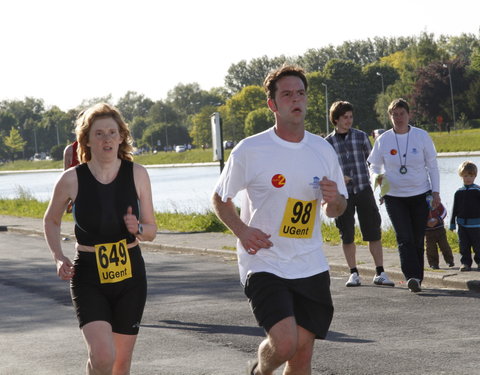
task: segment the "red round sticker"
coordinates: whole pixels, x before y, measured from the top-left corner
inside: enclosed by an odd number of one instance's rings
[[[286,182],[286,181],[285,177],[281,174],[277,174],[273,176],[271,180],[273,186],[277,188],[280,188],[284,186]]]
[[[397,150],[395,149],[391,149],[390,154],[392,155],[396,155],[397,154]]]

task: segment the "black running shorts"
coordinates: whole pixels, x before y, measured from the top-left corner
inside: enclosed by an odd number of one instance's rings
[[[249,300],[252,311],[259,325],[267,332],[277,323],[288,317],[293,316],[299,326],[315,334],[317,339],[325,339],[332,319],[334,310],[330,290],[330,279],[329,272],[327,271],[310,277],[298,279],[284,279],[270,273],[262,272],[250,274],[247,279],[245,287],[245,293]]]
[[[113,332],[121,334],[132,335],[138,334],[140,324],[146,300],[147,288],[145,266],[139,245],[128,249],[132,266],[132,277],[116,283],[101,284],[97,268],[95,253],[91,252],[78,251],[74,260],[75,274],[70,285],[72,301],[78,318],[80,328],[86,324],[95,321],[105,321],[111,324]]]

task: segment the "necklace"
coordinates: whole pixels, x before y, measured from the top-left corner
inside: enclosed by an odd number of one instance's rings
[[[404,164],[402,164],[402,157],[400,151],[399,145],[397,137],[397,134],[394,129],[394,131],[398,152],[400,163],[401,168],[400,166],[399,172],[402,174],[406,174],[408,170],[407,171],[406,164],[407,156],[409,139],[409,135],[410,125],[408,128],[407,137],[406,150],[404,154],[403,153],[404,160]]]

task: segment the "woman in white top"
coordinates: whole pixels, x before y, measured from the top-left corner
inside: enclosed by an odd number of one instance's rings
[[[385,194],[382,198],[386,204],[386,208],[396,234],[402,270],[407,281],[408,288],[415,293],[421,291],[421,283],[423,279],[424,257],[424,233],[429,207],[429,200],[433,209],[440,203],[439,188],[439,174],[434,144],[427,132],[409,124],[410,116],[408,103],[402,98],[393,101],[389,106],[388,111],[393,127],[378,138],[368,159],[372,175],[377,183],[384,185]]]

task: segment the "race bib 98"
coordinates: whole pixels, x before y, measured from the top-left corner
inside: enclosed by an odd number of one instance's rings
[[[280,227],[279,236],[293,238],[311,238],[314,227],[315,221],[317,200],[307,201],[299,200],[292,198],[288,198],[282,222]]]
[[[132,277],[131,263],[130,260],[126,240],[124,239],[115,243],[110,243],[95,245],[95,251],[98,271],[101,283],[115,283]]]

